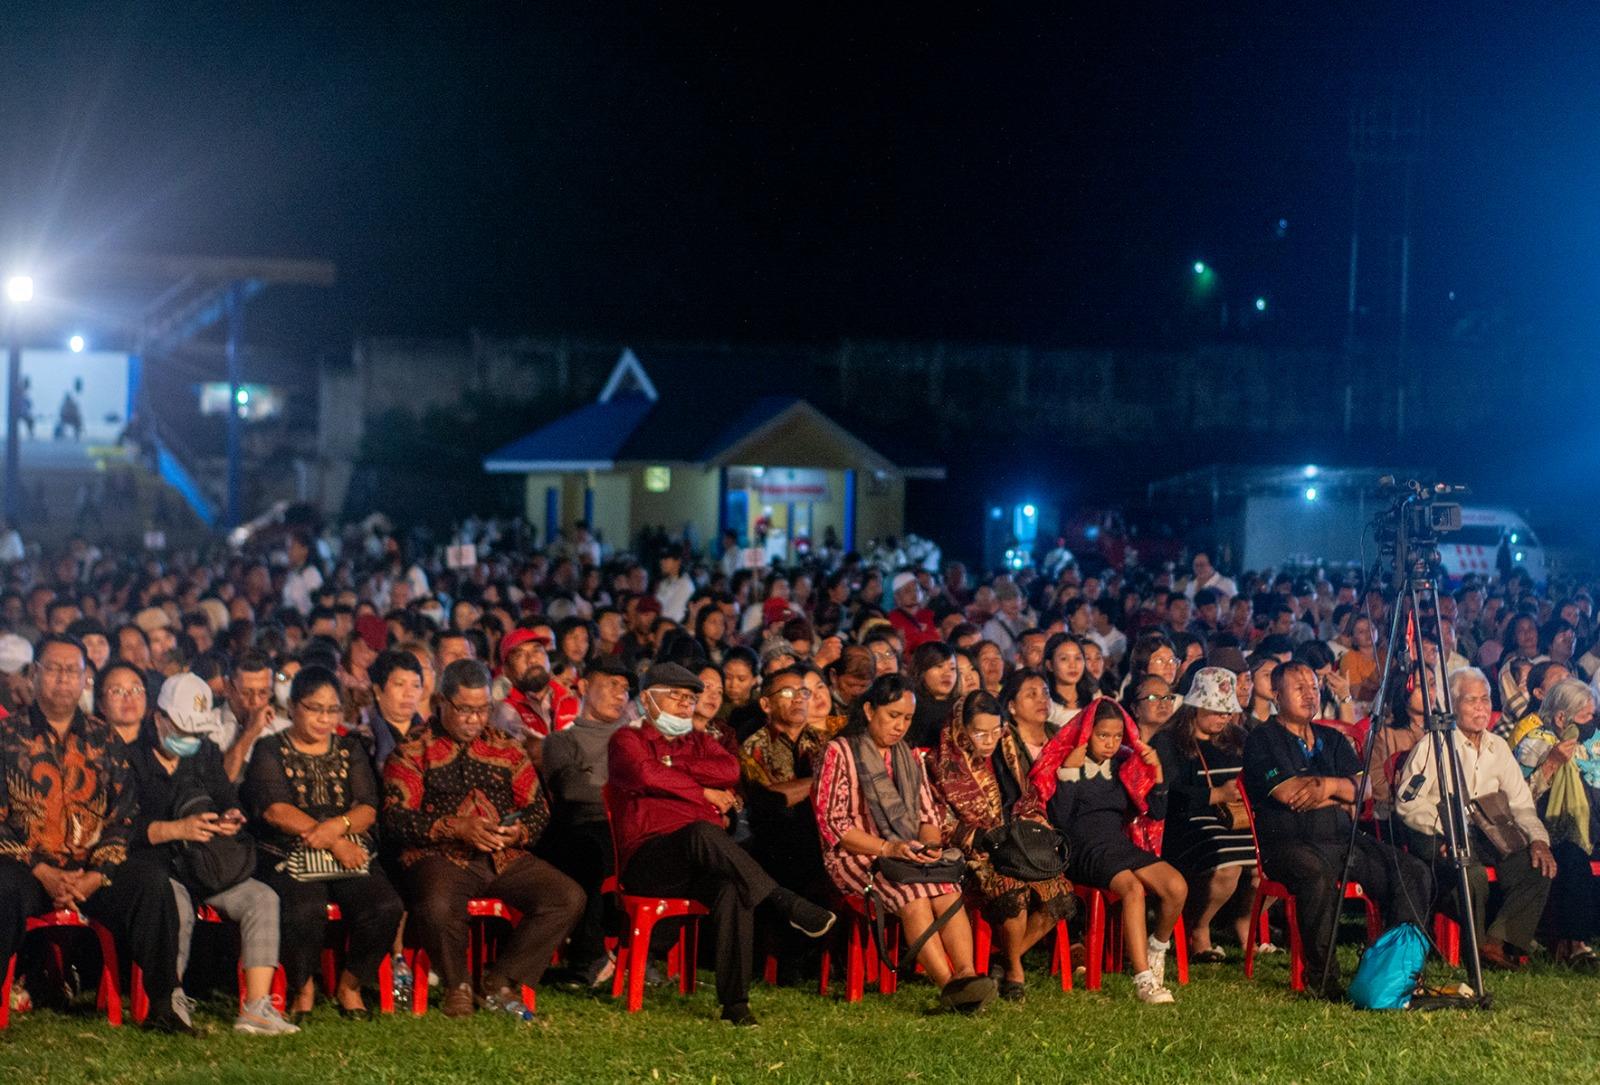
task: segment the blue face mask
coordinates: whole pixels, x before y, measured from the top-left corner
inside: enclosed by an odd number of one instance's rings
[[[200,750],[203,739],[197,736],[189,735],[169,734],[162,739],[162,748],[171,755],[180,759],[192,756]]]

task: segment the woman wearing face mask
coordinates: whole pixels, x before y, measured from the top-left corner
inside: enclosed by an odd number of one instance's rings
[[[233,1025],[237,1031],[258,1035],[280,1035],[299,1031],[272,1006],[270,987],[279,956],[279,902],[276,893],[252,876],[247,837],[239,835],[245,821],[235,790],[224,770],[220,748],[197,733],[208,725],[213,708],[210,686],[193,673],[180,673],[164,682],[153,719],[146,717],[146,695],[141,676],[131,664],[113,661],[96,677],[96,700],[126,745],[139,808],[131,840],[134,851],[148,849],[163,855],[170,868],[179,914],[177,974],[181,985],[173,993],[173,1011],[188,1025],[193,1006],[181,987],[196,916],[194,901],[200,901],[240,925],[240,960],[245,976],[245,998]],[[210,845],[218,862],[215,868],[200,864],[193,853]],[[220,873],[230,856],[242,861],[228,873]]]

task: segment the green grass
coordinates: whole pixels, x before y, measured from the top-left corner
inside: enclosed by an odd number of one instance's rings
[[[114,1030],[93,1016],[38,1012],[16,1018],[0,1045],[0,1082],[229,1083],[496,1082],[864,1082],[1151,1082],[1396,1082],[1593,1082],[1600,1071],[1600,979],[1545,966],[1523,975],[1492,978],[1496,1007],[1492,1012],[1366,1013],[1291,997],[1281,955],[1246,982],[1237,963],[1197,967],[1174,1007],[1145,1007],[1134,1000],[1126,977],[1109,977],[1102,993],[1063,992],[1045,975],[1032,976],[1026,1005],[997,1004],[978,1018],[923,1015],[933,993],[925,983],[906,983],[892,999],[872,994],[855,1006],[800,990],[756,988],[751,1002],[762,1023],[756,1030],[734,1030],[718,1022],[709,983],[691,1000],[666,990],[649,993],[644,1012],[630,1017],[610,1002],[548,990],[540,995],[541,1026],[480,1015],[465,1021],[395,1015],[370,1023],[346,1022],[324,1005],[298,1036],[275,1040],[235,1035],[224,1003],[204,1006],[199,1039],[147,1035],[132,1027]]]

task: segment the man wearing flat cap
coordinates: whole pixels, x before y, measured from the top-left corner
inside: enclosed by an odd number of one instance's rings
[[[725,831],[725,814],[734,807],[741,768],[736,758],[710,735],[693,729],[691,713],[703,684],[691,672],[675,663],[654,664],[643,677],[639,699],[644,715],[635,726],[622,728],[609,740],[607,793],[622,885],[629,893],[692,898],[709,907],[715,927],[716,986],[724,1020],[743,1026],[756,1023],[748,1007],[748,990],[753,966],[754,912],[764,902],[805,934],[819,938],[831,929],[836,916],[779,886]]]

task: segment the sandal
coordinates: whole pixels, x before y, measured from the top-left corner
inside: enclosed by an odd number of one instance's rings
[[[1226,953],[1220,948],[1213,946],[1194,953],[1191,958],[1195,963],[1210,964],[1218,964],[1226,962]]]
[[[943,987],[939,996],[939,1004],[944,1009],[971,1013],[980,1010],[997,997],[997,984],[985,975],[953,979]]]

